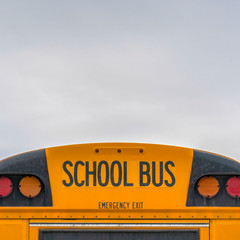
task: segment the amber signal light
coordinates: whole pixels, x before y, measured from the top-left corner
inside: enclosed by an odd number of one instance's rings
[[[198,182],[197,189],[200,195],[205,198],[212,198],[217,195],[217,194],[219,191],[219,183],[217,179],[215,177],[211,176],[203,176]]]
[[[39,195],[41,191],[42,187],[40,180],[37,177],[33,176],[26,176],[22,178],[19,184],[19,189],[22,195],[28,198],[33,198]]]

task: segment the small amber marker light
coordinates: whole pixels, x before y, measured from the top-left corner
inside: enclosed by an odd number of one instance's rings
[[[33,176],[26,176],[22,178],[19,184],[19,189],[22,195],[28,198],[33,198],[37,196],[38,196],[41,191],[42,187],[41,183],[37,177]]]
[[[202,177],[198,182],[197,188],[200,195],[205,198],[211,198],[215,196],[218,193],[219,189],[219,183],[217,179],[215,177],[211,176],[204,176],[206,177]]]

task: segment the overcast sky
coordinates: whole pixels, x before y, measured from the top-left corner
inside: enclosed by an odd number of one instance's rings
[[[8,1],[0,1],[0,158],[35,149],[61,145],[95,142],[142,142],[182,146],[215,152],[240,160],[240,10],[240,1],[230,0],[201,1],[121,0],[94,0]]]

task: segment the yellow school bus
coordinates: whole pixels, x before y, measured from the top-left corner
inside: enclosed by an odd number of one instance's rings
[[[151,144],[121,143],[96,143],[65,146],[42,149],[17,155],[0,161],[0,240],[84,240],[88,239],[99,240],[131,240],[135,239],[148,240],[235,240],[240,238],[240,164],[236,161],[219,155],[197,150],[185,148]]]

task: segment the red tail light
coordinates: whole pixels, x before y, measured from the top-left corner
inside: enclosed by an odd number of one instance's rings
[[[8,177],[2,176],[0,178],[0,198],[4,198],[10,195],[12,191],[13,187],[11,180]]]
[[[232,197],[236,198],[240,197],[240,176],[236,177],[237,176],[234,176],[232,177],[227,181],[226,188],[228,194]]]

